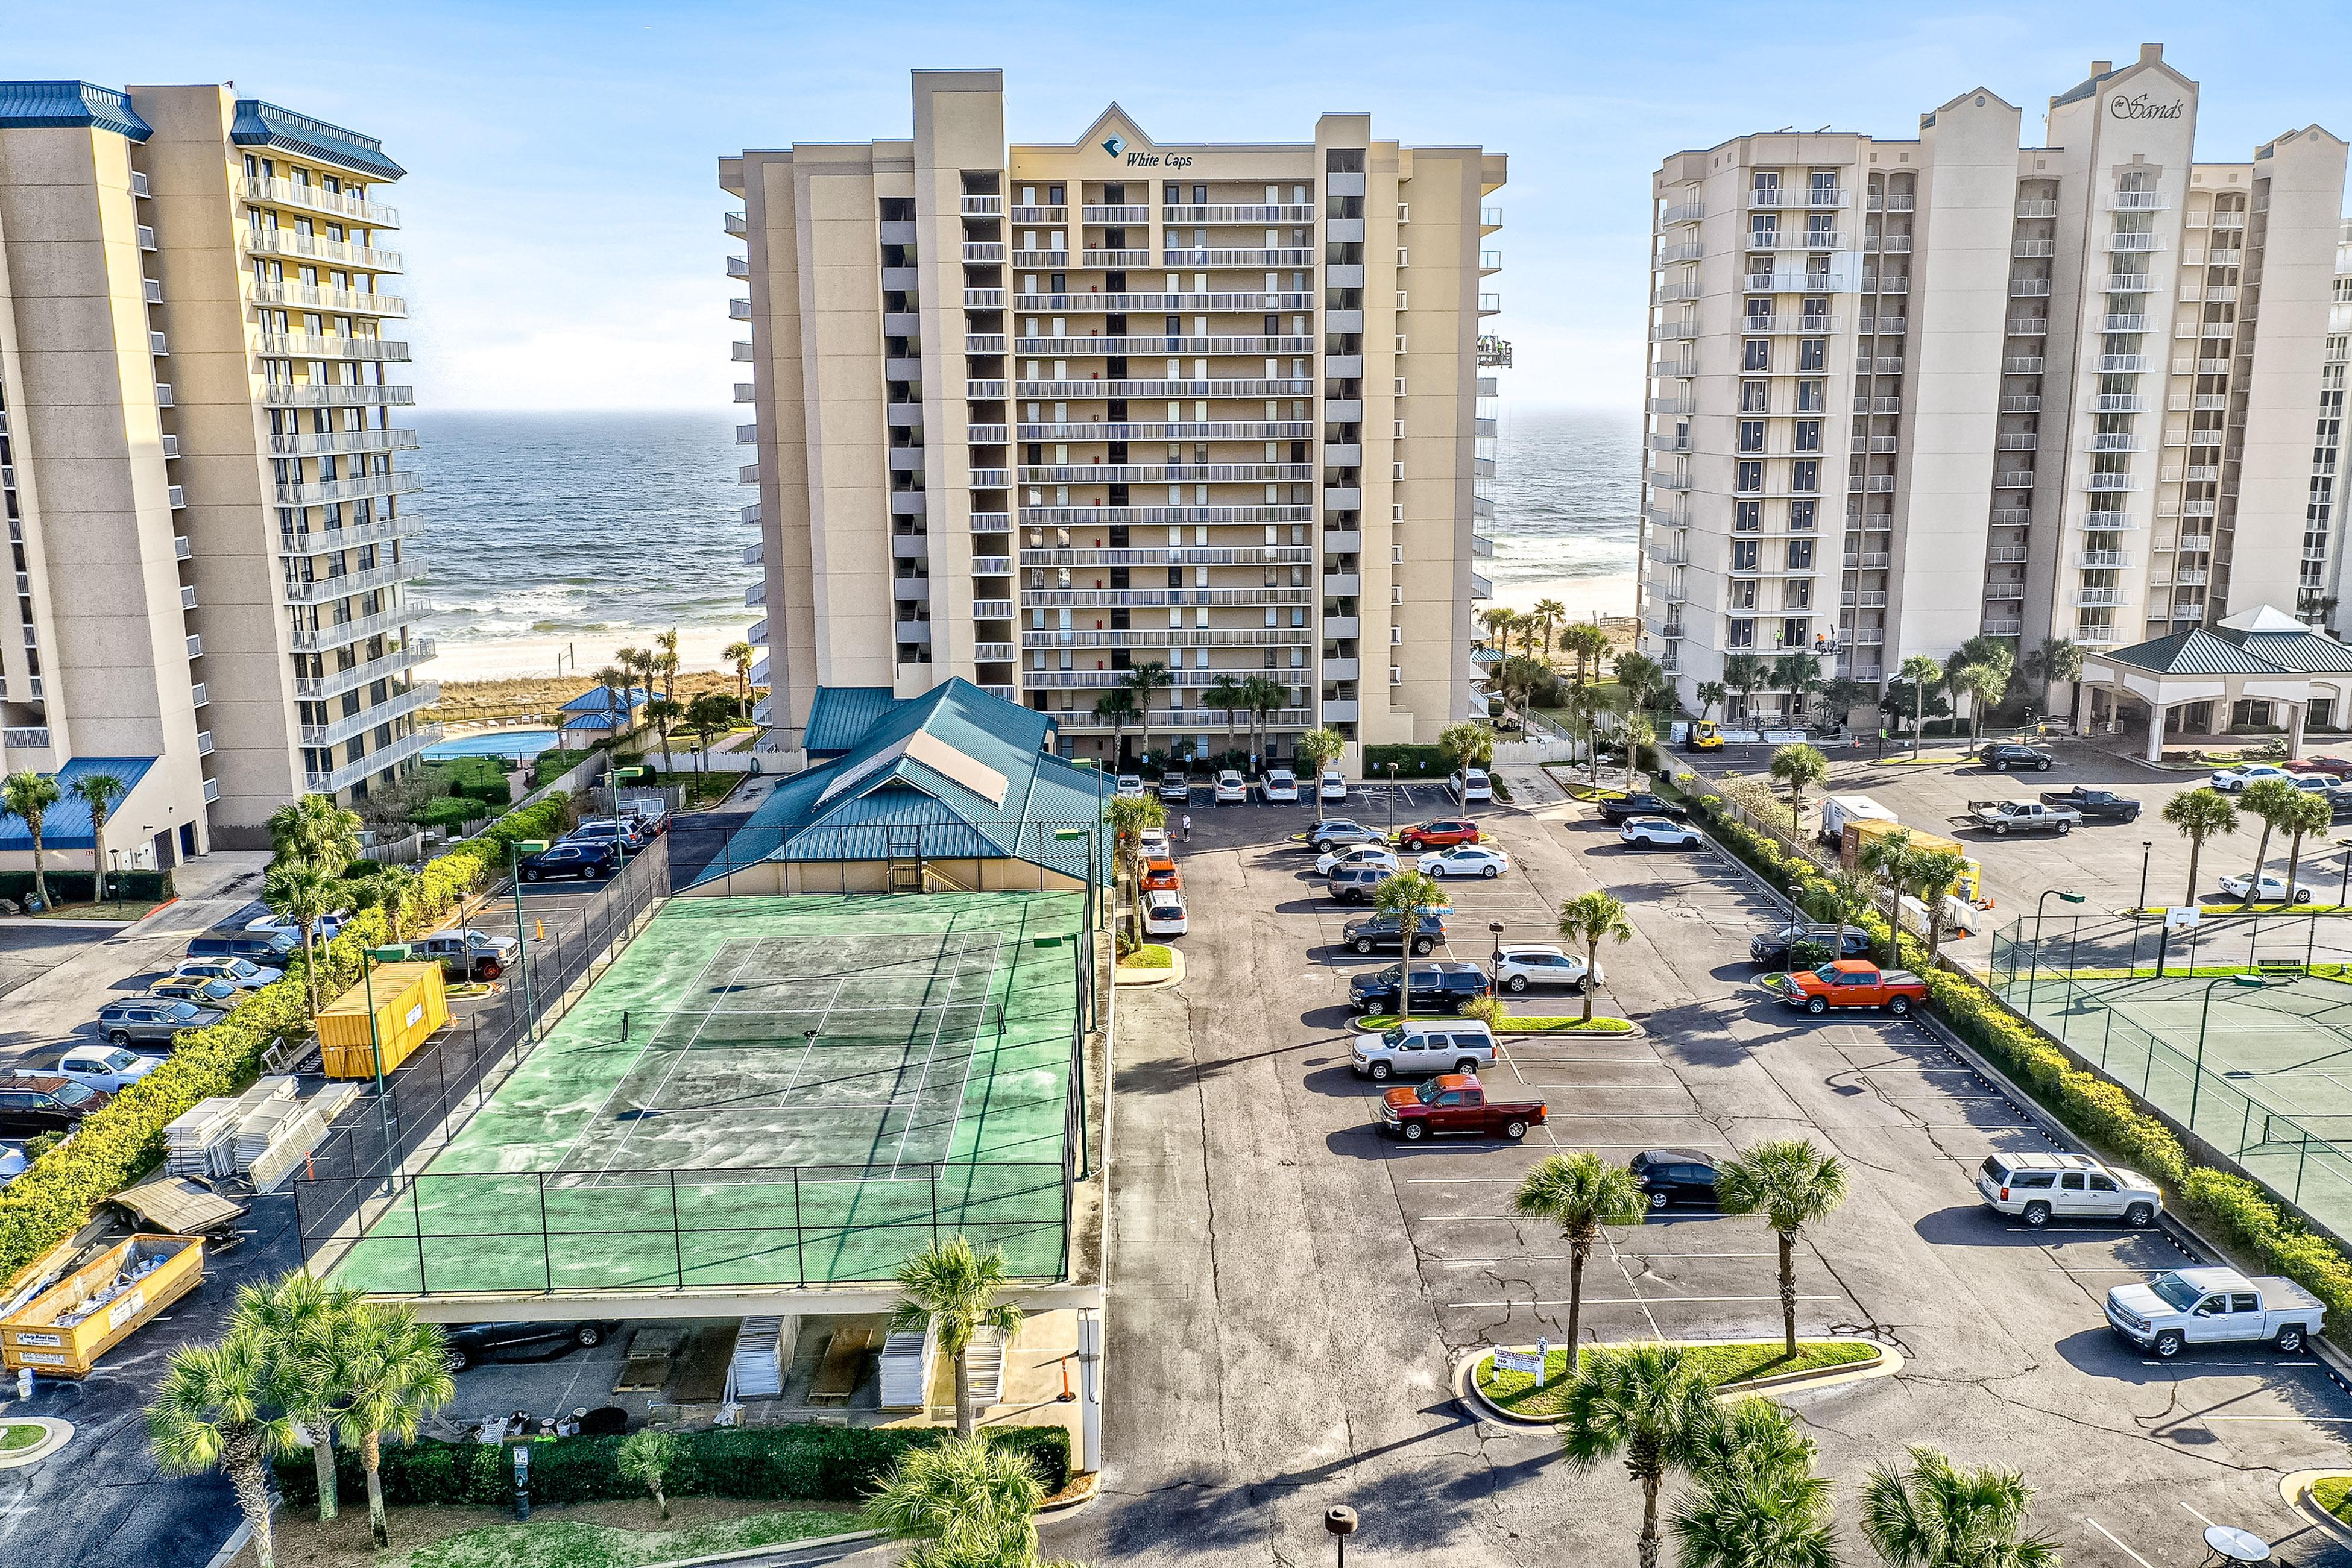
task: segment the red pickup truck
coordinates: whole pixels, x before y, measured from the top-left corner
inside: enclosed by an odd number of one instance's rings
[[[1926,1001],[1927,986],[1917,975],[1899,970],[1883,970],[1867,960],[1841,960],[1812,970],[1775,974],[1763,977],[1760,984],[1771,994],[1816,1016],[1833,1009],[1883,1009],[1897,1016],[1906,1015],[1914,1005]]]
[[[1488,1099],[1475,1075],[1444,1074],[1416,1087],[1393,1087],[1383,1093],[1379,1121],[1383,1131],[1412,1142],[1433,1136],[1502,1136],[1515,1140],[1524,1137],[1528,1128],[1546,1121],[1546,1104],[1541,1102],[1495,1102]]]

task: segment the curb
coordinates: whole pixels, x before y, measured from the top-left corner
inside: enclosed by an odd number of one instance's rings
[[[1167,968],[1132,971],[1136,977],[1131,978],[1115,962],[1113,975],[1113,987],[1124,988],[1155,988],[1177,985],[1186,977],[1186,970],[1182,952],[1171,946],[1169,950],[1171,961]]]
[[[867,1530],[828,1536],[809,1538],[685,1559],[668,1560],[659,1563],[649,1564],[647,1568],[688,1568],[692,1565],[739,1563],[835,1546],[850,1547],[857,1543],[882,1539],[882,1531]]]
[[[2312,1492],[2317,1480],[2347,1473],[2340,1469],[2320,1469],[2291,1472],[2281,1479],[2279,1493],[2290,1508],[2334,1539],[2339,1546],[2352,1548],[2352,1528],[2318,1505]]]
[[[30,1447],[0,1457],[0,1471],[37,1463],[60,1448],[74,1436],[75,1428],[70,1422],[57,1418],[25,1416],[8,1418],[3,1425],[35,1425],[44,1429],[44,1436]]]
[[[1822,1335],[1824,1342],[1866,1344],[1878,1354],[1873,1362],[1793,1372],[1770,1377],[1746,1380],[1719,1388],[1718,1397],[1733,1397],[1799,1387],[1822,1387],[1893,1375],[1906,1364],[1906,1358],[1891,1345],[1857,1336]],[[1553,1418],[1524,1416],[1500,1407],[1477,1389],[1475,1375],[1477,1365],[1497,1349],[1529,1349],[1533,1347],[1486,1346],[1458,1357],[1453,1375],[1456,1394],[1484,1419],[1523,1429],[1549,1430],[1558,1425]],[[1778,1339],[1712,1341],[1669,1341],[1661,1343],[1686,1344],[1779,1343]]]
[[[1097,1500],[1102,1493],[1102,1479],[1099,1472],[1073,1477],[1079,1489],[1076,1495],[1066,1497],[1040,1507],[1036,1515],[1041,1521],[1050,1518],[1057,1519],[1080,1511]]]

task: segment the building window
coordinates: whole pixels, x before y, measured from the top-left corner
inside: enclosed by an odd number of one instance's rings
[[[1796,411],[1801,413],[1820,413],[1827,412],[1825,382],[1819,381],[1801,381],[1797,383]]]
[[[1731,570],[1735,572],[1753,572],[1758,570],[1759,558],[1759,542],[1752,539],[1734,539],[1731,545]]]
[[[1800,492],[1818,492],[1820,465],[1819,460],[1797,460],[1791,465],[1791,489]]]
[[[1762,339],[1745,340],[1743,350],[1743,370],[1753,373],[1769,371],[1769,340]]]
[[[1760,502],[1754,500],[1735,501],[1735,532],[1758,532],[1760,528]]]
[[[1826,365],[1826,340],[1822,339],[1801,339],[1799,344],[1799,371],[1817,371],[1824,370]]]
[[[1790,504],[1789,527],[1793,531],[1811,531],[1817,528],[1818,501],[1813,499],[1793,499]]]
[[[1787,561],[1790,571],[1808,572],[1812,570],[1815,540],[1810,539],[1792,539],[1787,543]]]
[[[1748,460],[1738,462],[1736,465],[1735,489],[1743,494],[1759,493],[1763,486],[1763,465],[1760,461]]]
[[[1742,453],[1762,453],[1765,449],[1765,423],[1760,420],[1741,420],[1738,433],[1738,451]]]
[[[1741,383],[1739,411],[1743,413],[1761,413],[1769,411],[1769,382],[1761,381],[1745,381]]]
[[[1727,622],[1727,646],[1737,649],[1750,649],[1756,645],[1756,622],[1748,618],[1733,618]]]
[[[1822,449],[1822,423],[1818,420],[1801,420],[1795,424],[1794,450],[1801,453],[1819,453]]]
[[[1808,642],[1809,629],[1809,618],[1801,616],[1792,616],[1782,619],[1780,641],[1782,646],[1793,649],[1804,647]]]

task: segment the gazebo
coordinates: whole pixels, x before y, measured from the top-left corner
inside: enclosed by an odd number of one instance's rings
[[[2278,707],[2286,709],[2289,758],[2300,757],[2306,727],[2315,706],[2323,721],[2331,724],[2345,716],[2352,692],[2352,649],[2274,607],[2262,606],[2222,621],[2210,629],[2200,627],[2111,652],[2086,652],[2078,685],[2087,695],[2092,732],[2110,724],[2120,733],[2128,705],[2137,705],[2147,727],[2146,758],[2159,761],[2166,737],[2225,733],[2236,723],[2271,724]]]

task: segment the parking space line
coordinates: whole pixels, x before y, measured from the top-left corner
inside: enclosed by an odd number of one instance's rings
[[[2184,1500],[2175,1498],[2176,1502],[2200,1521],[2210,1527],[2213,1524],[2212,1521]]]
[[[1777,1305],[1782,1299],[1777,1294],[1767,1296],[1665,1296],[1653,1299],[1640,1295],[1623,1298],[1603,1298],[1589,1296],[1582,1298],[1582,1306],[1648,1305],[1656,1304],[1683,1305],[1771,1302]],[[1468,1310],[1482,1310],[1519,1306],[1542,1307],[1566,1307],[1567,1300],[1537,1299],[1522,1301],[1441,1301],[1436,1305]],[[1799,1295],[1799,1301],[1843,1301],[1847,1298],[1837,1295]],[[2247,1417],[2242,1419],[2272,1419],[2265,1417]]]
[[[2089,1524],[2145,1568],[2154,1568],[2147,1559],[2125,1543],[2094,1518],[2083,1515],[2084,1521]]]

